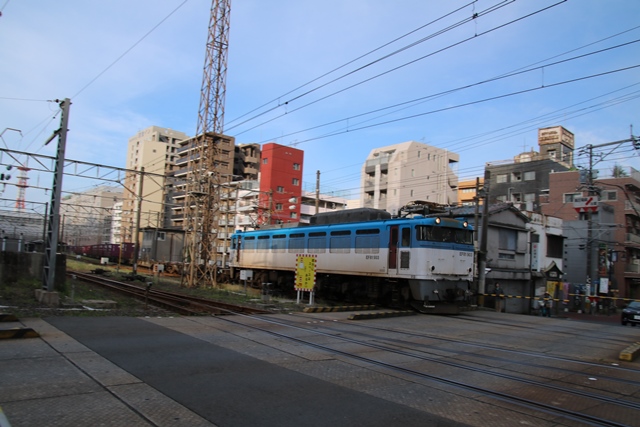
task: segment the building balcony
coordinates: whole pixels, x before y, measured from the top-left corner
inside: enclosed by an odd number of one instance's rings
[[[631,211],[636,212],[640,211],[640,204],[632,202],[628,200],[625,200],[625,211]]]
[[[459,184],[459,181],[457,176],[451,171],[450,170],[450,174],[448,176],[448,183],[449,187],[453,188],[457,188]]]
[[[244,173],[247,174],[256,174],[258,173],[258,169],[254,167],[249,166],[245,166],[244,169]]]
[[[634,234],[628,233],[626,233],[625,236],[625,243],[629,243],[633,244],[640,245],[640,236]]]
[[[625,273],[629,273],[640,274],[640,260],[632,260],[632,262],[625,265]]]

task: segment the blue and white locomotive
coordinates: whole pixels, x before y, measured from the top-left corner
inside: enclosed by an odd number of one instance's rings
[[[411,217],[393,218],[385,211],[369,209],[356,209],[317,215],[310,225],[287,228],[262,229],[235,233],[232,237],[230,260],[233,275],[237,278],[240,270],[252,270],[254,283],[270,283],[281,292],[293,291],[297,256],[312,254],[316,259],[316,297],[355,303],[373,302],[387,306],[401,307],[412,306],[422,312],[454,313],[471,304],[474,261],[473,230],[465,221],[444,216],[415,215]]]

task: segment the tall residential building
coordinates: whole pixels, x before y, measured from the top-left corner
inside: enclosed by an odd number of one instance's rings
[[[490,162],[486,164],[486,171],[489,175],[489,180],[485,185],[489,190],[490,203],[505,202],[511,202],[519,209],[541,213],[541,206],[546,203],[549,196],[549,173],[567,171],[573,167],[574,134],[560,126],[538,129],[538,136],[539,152],[534,151],[524,152],[516,156],[513,160]]]
[[[459,154],[415,141],[410,141],[372,150],[366,160],[362,168],[361,183],[363,190],[361,197],[361,207],[384,209],[393,215],[397,215],[401,207],[412,201],[421,200],[446,205],[456,204],[458,183],[457,170]]]
[[[187,180],[191,178],[191,174],[190,167],[199,167],[199,149],[194,142],[196,137],[180,141],[178,150],[176,151],[175,168],[172,174],[174,179],[172,195],[173,199],[171,207],[172,212],[171,219],[171,226],[184,228],[189,225],[184,223],[186,212],[185,213],[186,193],[188,184]],[[212,182],[208,183],[212,185],[218,185],[225,182],[232,181],[235,144],[235,138],[225,135],[219,135],[207,134],[207,142],[215,137],[218,151],[216,162],[219,183]],[[199,183],[203,193],[206,196],[219,189],[201,187],[206,183]]]
[[[126,165],[126,169],[140,171],[144,166],[145,177],[143,182],[140,181],[140,174],[129,172],[125,179],[125,187],[121,221],[121,242],[131,242],[135,241],[133,234],[137,220],[138,208],[140,211],[140,228],[153,227],[163,227],[166,222],[167,213],[166,209],[172,205],[167,205],[168,190],[166,175],[174,171],[174,164],[178,156],[177,152],[180,142],[189,138],[185,133],[155,126],[150,126],[129,139]],[[138,201],[140,185],[142,185],[142,196],[139,208]]]
[[[301,205],[304,152],[298,149],[273,143],[263,144],[262,151],[260,169],[260,205],[269,207],[271,213],[269,223],[276,224],[299,222]]]
[[[241,178],[244,180],[258,180],[259,176],[261,151],[260,145],[256,143],[250,143],[237,145],[236,144],[234,152],[233,173],[236,179]]]
[[[122,213],[123,201],[113,204],[112,214],[110,243],[117,244],[122,243]]]

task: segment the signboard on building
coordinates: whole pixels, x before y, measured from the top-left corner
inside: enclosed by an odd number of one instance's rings
[[[574,208],[578,213],[585,212],[598,212],[598,204],[599,200],[597,196],[589,196],[587,197],[576,197],[573,202]]]
[[[552,144],[556,144],[561,143],[573,149],[574,147],[574,134],[561,126],[554,126],[556,127],[543,128],[538,130],[538,139],[539,145]]]
[[[531,270],[534,271],[538,271],[539,269],[539,243],[532,243],[531,262]]]

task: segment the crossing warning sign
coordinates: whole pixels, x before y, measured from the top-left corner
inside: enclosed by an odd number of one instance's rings
[[[298,291],[313,292],[316,280],[316,271],[317,255],[304,255],[298,254],[296,257],[296,272],[294,289]]]
[[[573,204],[574,204],[574,208],[578,213],[585,212],[598,212],[598,204],[599,200],[597,196],[588,196],[584,197],[575,198]]]

